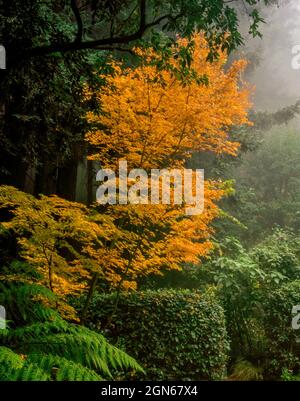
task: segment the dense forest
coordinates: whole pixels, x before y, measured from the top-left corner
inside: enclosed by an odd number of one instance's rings
[[[300,70],[300,8],[296,0],[166,0],[0,0],[0,223],[0,381],[45,381],[162,380],[295,381],[300,380],[300,259],[300,105],[298,86]]]

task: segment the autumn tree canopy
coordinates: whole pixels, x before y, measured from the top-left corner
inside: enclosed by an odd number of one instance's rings
[[[160,169],[184,168],[186,162],[193,152],[200,150],[220,154],[226,153],[236,155],[239,144],[230,140],[230,129],[236,125],[249,124],[247,113],[249,106],[249,89],[242,83],[241,75],[246,64],[243,60],[234,62],[229,68],[225,70],[226,56],[223,51],[217,60],[212,63],[207,62],[209,48],[203,36],[195,36],[193,60],[191,67],[197,79],[188,80],[184,85],[181,79],[170,71],[159,71],[154,61],[158,55],[152,50],[145,51],[138,49],[134,50],[142,57],[142,62],[136,69],[124,68],[119,64],[113,63],[114,75],[107,78],[108,85],[95,94],[87,88],[86,93],[87,98],[95,96],[100,105],[101,113],[88,112],[87,117],[91,127],[86,137],[92,149],[91,159],[100,161],[102,167],[116,169],[120,160],[126,160],[129,168]],[[168,268],[178,269],[183,262],[196,262],[200,256],[206,255],[212,248],[210,237],[212,232],[211,223],[218,214],[217,201],[229,191],[228,186],[220,182],[205,182],[205,207],[203,213],[195,216],[185,216],[184,205],[122,205],[106,207],[104,211],[110,215],[118,228],[124,232],[124,238],[135,237],[132,246],[126,245],[129,263],[122,270],[121,276],[135,278],[141,275],[158,272]],[[191,46],[185,40],[178,40],[182,46]],[[175,72],[177,62],[175,58],[173,65]]]
[[[96,95],[101,105],[101,114],[89,112],[87,117],[92,126],[85,139],[93,146],[92,159],[101,161],[102,166],[114,167],[119,159],[126,159],[131,168],[149,168],[172,167],[189,158],[192,152],[205,151],[235,155],[239,146],[237,142],[230,141],[229,131],[232,126],[248,124],[247,113],[250,106],[249,97],[249,89],[242,83],[241,76],[246,64],[243,60],[236,61],[226,71],[225,66],[227,59],[224,52],[220,52],[219,59],[212,63],[206,62],[209,49],[203,36],[196,36],[195,47],[191,67],[203,81],[192,80],[185,85],[169,71],[159,72],[152,62],[158,56],[152,51],[139,51],[144,62],[136,69],[124,68],[114,63],[115,75],[107,78],[108,84]]]

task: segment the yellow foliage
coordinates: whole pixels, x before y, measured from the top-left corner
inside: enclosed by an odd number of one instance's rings
[[[193,82],[185,86],[168,71],[159,71],[150,63],[156,56],[153,51],[140,51],[145,61],[137,68],[123,69],[114,62],[115,75],[111,77],[105,77],[108,83],[97,96],[103,111],[99,115],[92,112],[87,113],[87,119],[94,127],[85,135],[88,142],[94,146],[95,150],[90,158],[101,161],[103,167],[115,168],[120,159],[127,160],[129,168],[159,168],[185,161],[194,151],[210,151],[235,155],[239,147],[238,143],[229,141],[228,130],[235,125],[248,124],[247,111],[250,106],[249,99],[249,88],[242,87],[241,74],[247,63],[242,60],[234,62],[229,69],[225,72],[226,55],[221,52],[218,60],[212,63],[206,61],[209,50],[203,37],[195,36],[194,60],[191,66],[200,76],[207,76],[209,85]],[[162,75],[164,84],[157,78]]]
[[[0,279],[24,282],[35,282],[48,288],[58,296],[58,300],[64,301],[68,294],[79,294],[85,289],[93,272],[101,273],[101,266],[98,262],[98,258],[92,257],[91,248],[96,253],[97,248],[102,248],[107,237],[106,228],[109,223],[101,225],[93,221],[86,207],[78,203],[66,201],[55,196],[42,196],[38,199],[22,192],[13,187],[4,186],[0,188],[0,211],[5,212],[11,217],[1,222],[1,227],[12,233],[17,240],[17,257],[21,258],[34,268],[37,274],[30,275],[25,271],[19,274],[6,272]],[[59,302],[58,306],[64,309],[64,313],[71,314],[70,309],[67,305]]]
[[[183,168],[187,160],[193,152],[206,151],[236,155],[239,144],[230,140],[229,131],[235,125],[250,124],[247,118],[247,111],[250,106],[249,97],[249,89],[242,84],[241,75],[246,64],[243,60],[235,62],[225,71],[226,55],[220,51],[220,58],[212,63],[207,62],[209,49],[203,36],[197,35],[195,39],[194,61],[191,66],[199,76],[206,76],[210,84],[206,85],[192,81],[185,85],[168,71],[158,71],[153,62],[157,56],[153,50],[136,50],[142,58],[142,63],[136,68],[123,68],[120,64],[113,62],[114,76],[104,78],[109,83],[97,93],[92,93],[87,87],[86,92],[87,97],[94,95],[98,100],[101,110],[100,115],[90,111],[86,116],[91,126],[86,138],[93,150],[90,159],[100,161],[103,168],[117,169],[119,160],[126,160],[129,168],[142,168],[146,170],[165,168]],[[205,182],[205,208],[202,214],[194,216],[185,216],[184,206],[166,205],[143,205],[109,206],[102,210],[111,217],[120,234],[112,246],[116,251],[115,258],[105,259],[105,276],[115,285],[133,282],[140,276],[151,274],[159,274],[166,269],[179,269],[183,262],[197,262],[200,256],[205,256],[212,249],[211,236],[211,222],[219,213],[216,203],[229,189],[220,182]],[[180,45],[187,44],[180,39]]]

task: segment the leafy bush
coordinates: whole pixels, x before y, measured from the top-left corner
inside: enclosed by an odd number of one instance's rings
[[[105,330],[107,336],[119,345],[123,344],[125,350],[140,362],[146,370],[146,379],[159,380],[184,380],[221,379],[224,375],[229,347],[227,339],[223,310],[212,292],[201,293],[187,290],[176,291],[172,290],[162,290],[128,293],[122,293],[119,299],[118,308],[115,312],[116,293],[95,296],[90,309],[88,319],[92,323],[90,327],[99,331]]]
[[[292,328],[292,308],[300,303],[300,279],[286,284],[272,293],[269,297],[264,309],[264,323],[265,333],[268,343],[268,353],[265,358],[269,360],[268,372],[271,376],[278,377],[282,374],[283,370],[298,374],[300,373],[300,344],[297,340],[300,338],[299,331]]]
[[[300,278],[300,238],[299,234],[294,232],[291,230],[284,230],[276,228],[273,233],[252,250],[251,254],[253,258],[266,273],[271,274],[273,271],[273,276],[275,284],[279,284],[283,280],[294,280]],[[277,277],[274,274],[276,271]]]

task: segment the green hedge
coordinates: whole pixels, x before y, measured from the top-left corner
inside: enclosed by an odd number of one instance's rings
[[[268,345],[266,359],[268,363],[268,374],[272,377],[279,377],[284,369],[296,374],[300,374],[300,341],[300,329],[296,330],[292,329],[292,320],[293,316],[292,311],[293,306],[300,305],[300,280],[295,280],[284,285],[279,289],[273,292],[269,297],[264,306],[264,327]]]
[[[145,368],[147,375],[139,378],[151,380],[212,380],[221,379],[226,372],[226,364],[229,347],[227,339],[223,309],[218,303],[214,295],[210,293],[203,294],[187,290],[161,290],[129,293],[120,295],[117,312],[112,319],[116,294],[96,295],[91,305],[87,319],[90,323],[92,328],[105,333],[114,343],[120,345]]]

